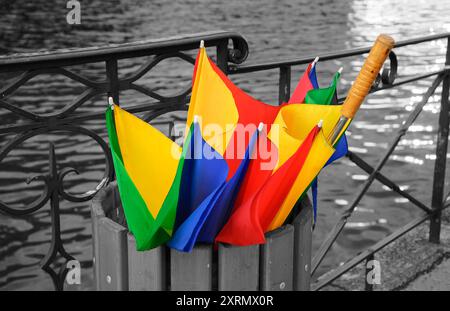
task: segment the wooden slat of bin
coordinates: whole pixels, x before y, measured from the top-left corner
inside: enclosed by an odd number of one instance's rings
[[[294,284],[293,286],[294,290],[303,291],[310,291],[311,267],[312,232],[313,213],[312,208],[308,201],[307,203],[303,204],[299,214],[296,217],[293,224],[295,229],[294,238]]]
[[[261,281],[260,288],[262,290],[292,290],[293,286],[293,254],[294,232],[294,227],[289,224],[267,234],[266,239],[266,244],[261,245],[261,258],[260,277]]]
[[[212,245],[198,245],[189,253],[180,252],[172,249],[170,251],[170,258],[171,290],[189,290],[193,291],[198,290],[212,290]]]
[[[97,264],[99,277],[99,290],[128,290],[128,278],[127,245],[127,230],[122,226],[114,222],[110,218],[103,217],[98,220],[98,240],[101,241],[99,245],[99,255],[97,260]]]
[[[218,252],[218,271],[219,281],[218,286],[219,290],[250,291],[256,291],[259,287],[259,245],[244,247],[227,246],[220,244]]]
[[[165,290],[165,258],[164,254],[165,252],[164,247],[160,247],[150,250],[142,252],[136,251],[136,242],[134,236],[130,233],[128,233],[128,258],[129,290],[148,290],[152,291],[157,290]]]
[[[99,259],[99,243],[97,230],[98,228],[98,217],[94,213],[94,209],[91,209],[92,232],[93,250],[93,267],[95,288],[98,290],[99,288],[99,270],[97,267],[97,263]]]
[[[106,190],[102,188],[92,200],[91,211],[92,229],[93,251],[93,264],[95,280],[96,287],[97,291],[100,287],[99,279],[99,269],[97,268],[98,264],[99,256],[99,248],[100,242],[98,236],[98,223],[100,218],[106,217],[102,207],[102,203],[106,198]]]

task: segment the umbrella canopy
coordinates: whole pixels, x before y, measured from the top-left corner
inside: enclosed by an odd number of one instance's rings
[[[316,137],[323,135],[317,124],[324,117],[324,126],[328,127],[327,110],[300,108],[305,116],[313,114],[317,116],[299,127],[293,123],[291,106],[306,106],[291,104],[275,107],[256,100],[235,86],[207,57],[205,50],[201,48],[197,58],[193,86],[193,92],[187,123],[189,127],[183,149],[150,125],[117,106],[107,109],[107,125],[117,178],[125,213],[130,230],[136,237],[138,251],[159,246],[170,239],[169,246],[182,251],[190,251],[196,242],[213,242],[221,230],[218,241],[244,245],[264,242],[264,232],[274,227],[273,223],[280,213],[280,205],[288,213],[292,207],[293,196],[305,190],[302,186],[294,193],[292,189],[297,183],[298,175],[311,165],[307,155],[318,146]],[[258,222],[248,227],[256,230],[251,234],[239,236],[240,241],[230,237],[240,232],[234,222],[243,224],[240,214],[247,214]],[[327,89],[317,89],[306,93],[305,97],[316,98],[321,97],[311,92],[316,91],[321,94],[329,94],[333,86]],[[308,79],[299,80],[312,86],[318,83],[309,65]],[[266,122],[266,130],[260,133],[255,129],[258,122]],[[244,156],[240,155],[241,151],[235,146],[245,146]],[[212,100],[219,104],[215,109],[210,109]],[[233,211],[231,224],[224,227]],[[209,157],[204,156],[205,150],[209,150]],[[195,122],[193,116],[199,113]],[[210,125],[216,126],[212,131]],[[261,150],[267,152],[263,156]]]
[[[228,163],[230,170],[226,179],[231,179],[242,160],[239,153],[243,150],[239,146],[247,146],[249,138],[254,132],[258,123],[262,122],[266,124],[269,132],[284,106],[272,106],[259,101],[250,96],[233,84],[208,57],[204,48],[200,48],[197,58],[194,73],[193,90],[187,120],[187,127],[192,124],[194,115],[198,115],[201,123],[201,131],[206,143],[210,144]],[[278,205],[264,193],[270,193],[268,186],[262,187],[265,183],[279,185],[274,181],[278,179],[272,176],[297,150],[301,150],[302,156],[306,157],[312,144],[303,148],[299,148],[305,140],[305,135],[300,139],[292,138],[296,143],[289,142],[289,137],[280,142],[275,132],[270,132],[271,138],[269,143],[263,143],[259,140],[259,146],[268,145],[269,157],[279,166],[261,169],[253,163],[240,190],[241,194],[244,188],[246,195],[240,194],[234,207],[235,211],[238,205],[251,206],[257,203],[248,203],[249,198],[258,203],[258,219],[266,223],[259,235],[263,234],[285,197],[280,195],[280,201]],[[315,70],[310,63],[306,73],[300,81],[299,86],[305,94],[307,89],[317,84]],[[285,170],[289,172],[291,183],[283,182],[282,191],[276,192],[288,194],[290,187],[297,176],[298,170],[288,170],[288,164],[280,172]],[[319,120],[312,126],[306,125],[308,132],[317,124]],[[335,94],[325,89],[322,94],[328,93]],[[261,162],[262,157],[257,157],[256,161]],[[278,129],[286,124],[277,124]],[[210,131],[211,124],[216,128]],[[284,136],[290,136],[287,131]],[[275,176],[282,176],[281,172]],[[272,143],[277,140],[277,144]]]
[[[253,136],[247,149],[245,157],[231,179],[227,180],[228,166],[226,162],[219,153],[209,146],[202,136],[198,122],[194,121],[189,132],[189,144],[187,148],[187,155],[194,151],[195,157],[190,159],[186,158],[181,182],[179,202],[177,212],[177,221],[176,230],[172,238],[168,243],[169,247],[186,252],[191,251],[196,242],[213,242],[217,234],[228,218],[239,186],[246,172],[251,152],[256,140],[258,131]],[[210,149],[209,156],[205,156],[205,149]]]
[[[292,156],[281,166],[264,180],[257,191],[251,184],[253,180],[248,177],[255,177],[250,170],[246,178],[246,184],[242,187],[232,215],[222,230],[217,237],[216,241],[240,246],[255,244],[260,244],[265,242],[264,234],[276,213],[279,207],[283,202],[297,176],[296,173],[300,171],[304,164],[313,142],[320,130],[320,126],[315,126]],[[259,172],[261,169],[258,160],[252,164],[251,170]]]
[[[220,154],[210,147],[202,137],[198,123],[196,122],[191,125],[184,145],[186,149],[186,154],[181,175],[181,181],[179,191],[179,197],[176,216],[175,231],[184,222],[207,197],[224,183],[228,174],[228,166]],[[204,156],[208,148],[209,157]]]
[[[271,230],[278,228],[283,224],[296,202],[301,196],[334,152],[335,150],[326,139],[333,129],[335,124],[339,120],[341,107],[338,105],[319,105],[309,104],[307,105],[289,105],[282,108],[274,124],[278,124],[286,129],[290,136],[290,141],[299,146],[306,136],[308,132],[307,128],[311,128],[321,120],[323,120],[323,124],[322,129],[314,141],[309,153],[301,170],[298,174],[296,180],[293,185],[273,220],[268,229]],[[293,153],[294,148],[284,148],[281,140],[279,149],[280,157],[279,166],[283,165],[283,160],[289,158]]]
[[[305,71],[299,81],[295,89],[288,102],[289,103],[303,103],[308,92],[313,89],[318,89],[319,87],[316,74],[316,68],[315,64],[317,63],[318,59],[317,57],[313,62],[308,65]]]
[[[201,47],[198,53],[194,70],[193,85],[187,120],[187,129],[192,125],[194,115],[198,115],[202,134],[206,142],[214,148],[226,161],[229,166],[229,173],[227,177],[229,179],[234,175],[244,157],[245,151],[252,136],[261,122],[270,127],[278,112],[280,107],[267,104],[257,100],[234,85],[224,73],[208,58],[205,48]]]
[[[295,138],[289,132],[290,127],[284,121],[282,113],[286,106],[282,109],[273,124],[267,142],[259,142],[259,144],[266,145],[276,150],[276,163],[271,169],[267,169],[259,158],[253,159],[239,193],[232,216],[218,236],[216,241],[238,245],[249,245],[265,242],[264,234],[289,192],[294,182],[302,168],[314,140],[319,130],[315,126],[305,139],[304,136]],[[294,94],[299,94],[299,90],[306,92],[305,96],[309,100],[323,98],[325,104],[329,104],[335,96],[337,82],[341,74],[336,74],[329,87],[320,89],[312,89],[313,83],[308,80],[311,75],[311,63],[300,80],[307,83],[300,85],[294,90]],[[304,126],[305,131],[309,128],[309,124]],[[306,115],[311,112],[305,111]],[[317,81],[313,84],[317,86]],[[301,118],[296,121],[301,122]],[[311,89],[307,89],[308,85]],[[308,186],[303,192],[307,190]]]
[[[197,240],[204,242],[213,242],[218,233],[228,219],[234,205],[234,201],[246,172],[252,145],[256,144],[256,140],[261,140],[257,134],[255,123],[265,122],[268,130],[280,108],[256,100],[238,88],[211,62],[202,47],[199,52],[196,63],[193,82],[193,92],[188,117],[189,130],[185,140],[183,149],[152,126],[117,106],[108,107],[106,114],[109,139],[121,198],[130,231],[136,236],[137,250],[145,250],[159,246],[170,239],[173,232],[177,232],[170,242],[171,246],[180,250],[189,251]],[[205,146],[209,147],[213,156],[207,159],[200,157]],[[273,159],[277,159],[277,150],[272,143],[268,149]],[[245,155],[241,155],[241,151],[229,142],[237,142],[245,147]],[[210,124],[223,125],[225,132],[220,127],[215,132],[207,129]],[[197,126],[192,122],[194,113],[199,113]],[[211,105],[213,100],[218,106]],[[201,123],[205,132],[200,129]]]
[[[178,167],[182,164],[181,148],[162,133],[147,123],[118,107],[118,106],[107,108],[106,119],[108,134],[119,191],[128,227],[135,237],[138,250],[144,250],[156,247],[164,243],[170,238],[174,224],[178,189],[175,188],[180,178]]]
[[[311,90],[306,94],[305,99],[305,104],[316,104],[329,105],[333,103],[337,103],[337,84],[341,75],[338,71],[334,76],[332,82],[329,87]],[[344,134],[334,146],[336,150],[330,158],[325,165],[326,166],[346,155],[348,151],[348,146],[346,138]],[[313,206],[314,216],[313,218],[315,223],[317,219],[317,210],[318,182],[318,178],[315,178],[311,185]]]

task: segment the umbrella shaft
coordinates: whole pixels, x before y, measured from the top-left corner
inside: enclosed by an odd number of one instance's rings
[[[330,135],[329,143],[333,145],[337,142],[337,139],[344,128],[348,120],[348,118],[341,116],[339,120],[332,131]]]

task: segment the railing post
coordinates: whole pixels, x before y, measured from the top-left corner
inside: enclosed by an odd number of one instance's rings
[[[114,101],[115,104],[119,105],[119,86],[118,67],[118,63],[117,59],[110,59],[106,60],[106,73],[108,86],[107,90],[108,92],[108,96],[109,96],[113,97]]]
[[[291,74],[291,67],[289,66],[281,66],[280,68],[279,83],[279,104],[285,103],[289,101],[290,95]]]
[[[293,222],[294,228],[294,271],[293,288],[297,291],[309,291],[311,288],[310,284],[311,280],[311,265],[312,247],[313,213],[311,204],[308,198],[304,198],[299,205],[300,205],[300,211],[296,216]]]
[[[441,107],[439,117],[439,124],[437,137],[436,156],[434,172],[433,185],[432,204],[433,214],[430,218],[430,222],[429,241],[435,243],[440,243],[441,217],[441,211],[443,206],[445,181],[445,175],[447,152],[449,129],[449,98],[450,76],[448,71],[447,71],[443,80],[441,100]],[[446,66],[450,65],[450,37],[448,37],[447,42],[446,62],[445,63]]]
[[[216,53],[217,57],[217,65],[225,74],[226,76],[228,73],[228,40],[220,43],[217,47]]]

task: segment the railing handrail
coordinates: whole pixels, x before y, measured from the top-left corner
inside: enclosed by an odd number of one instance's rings
[[[57,66],[61,63],[73,65],[92,62],[98,60],[103,60],[108,57],[112,57],[118,59],[156,54],[162,52],[167,53],[172,48],[176,51],[191,50],[196,48],[200,40],[204,40],[207,47],[217,45],[225,39],[229,39],[233,41],[235,49],[237,49],[243,54],[240,61],[234,63],[242,63],[246,58],[248,54],[248,47],[246,39],[239,32],[227,31],[211,31],[201,33],[170,37],[166,38],[145,40],[122,44],[115,44],[103,46],[68,49],[60,49],[46,52],[28,53],[23,53],[0,55],[0,71],[10,71],[13,67],[15,71],[19,67],[26,65],[29,70],[32,67],[39,67],[39,64],[46,63],[46,67]],[[323,61],[354,56],[370,52],[370,46],[356,48],[343,50],[337,52],[306,56],[306,57],[236,66],[231,67],[229,73],[233,74],[267,70],[274,69],[284,66],[294,66],[310,63],[317,55]],[[427,42],[446,38],[450,37],[450,32],[446,32],[432,35],[421,36],[395,42],[395,48]]]
[[[99,61],[103,61],[108,58],[120,59],[158,54],[191,50],[198,48],[200,40],[205,40],[205,46],[216,46],[228,40],[233,41],[233,49],[234,53],[230,55],[228,60],[233,63],[241,63],[247,58],[248,52],[248,45],[246,40],[241,34],[231,31],[212,31],[200,33],[159,39],[146,40],[123,44],[119,44],[95,47],[55,50],[46,52],[0,55],[0,71],[17,71],[22,68],[33,69],[44,67],[77,65]]]
[[[240,66],[234,66],[230,68],[229,73],[232,74],[244,73],[276,69],[282,67],[287,67],[307,64],[314,60],[319,55],[320,61],[324,61],[337,59],[359,55],[367,53],[370,51],[371,46],[370,46],[356,48],[343,50],[331,53],[317,54],[300,58],[296,58],[280,61],[266,62],[251,64]],[[425,42],[443,39],[450,37],[450,32],[447,32],[438,34],[418,37],[397,41],[396,42],[394,48],[417,44]]]

